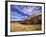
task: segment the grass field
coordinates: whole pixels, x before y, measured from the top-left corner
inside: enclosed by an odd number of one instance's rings
[[[18,21],[17,23],[13,22],[15,23],[11,23],[10,27],[11,31],[10,29],[11,32],[16,32],[27,31],[37,31],[41,30],[41,25],[37,24],[30,25],[26,25],[20,24]]]

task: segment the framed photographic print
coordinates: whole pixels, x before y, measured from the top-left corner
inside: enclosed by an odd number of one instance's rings
[[[20,1],[6,1],[5,6],[6,7],[5,12],[6,10],[5,15],[5,33],[6,37],[8,35],[13,35],[17,36],[20,35],[18,36],[23,35],[34,35],[41,34],[45,34],[45,3],[37,2],[26,2],[22,1],[24,2]]]

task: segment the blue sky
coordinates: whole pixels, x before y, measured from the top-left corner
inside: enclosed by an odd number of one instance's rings
[[[25,20],[27,16],[35,16],[37,14],[42,12],[42,7],[40,6],[34,6],[22,5],[10,5],[10,20],[13,21],[24,21],[24,18]]]

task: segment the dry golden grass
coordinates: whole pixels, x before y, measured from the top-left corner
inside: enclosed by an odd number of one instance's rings
[[[9,31],[14,32],[26,31],[35,31],[38,30],[36,31],[41,30],[41,25],[37,24],[33,25],[25,25],[18,23],[11,23],[10,28],[11,30]]]

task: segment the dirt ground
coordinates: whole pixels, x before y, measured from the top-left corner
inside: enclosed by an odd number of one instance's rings
[[[37,31],[41,30],[41,25],[39,24],[35,24],[29,25],[25,25],[18,23],[11,23],[10,26],[10,31],[12,32],[16,32],[27,31]]]

